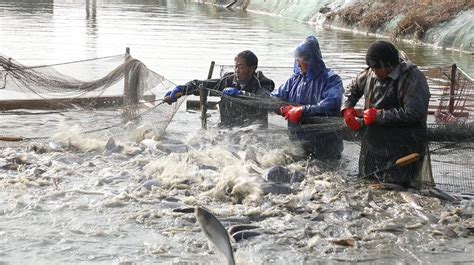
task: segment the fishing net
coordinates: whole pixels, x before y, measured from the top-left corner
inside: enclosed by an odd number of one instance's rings
[[[65,126],[79,126],[79,133],[95,134],[94,137],[108,137],[129,131],[132,128],[139,126],[145,131],[158,136],[163,133],[182,102],[184,98],[180,99],[173,107],[166,106],[156,95],[161,95],[175,85],[169,80],[147,68],[143,63],[127,54],[50,65],[26,66],[4,55],[0,55],[0,96],[3,100],[0,104],[0,109],[4,111],[22,109],[53,109],[58,111],[65,120],[78,120],[72,117],[81,117],[85,121],[81,124],[70,124]],[[37,131],[39,135],[30,138],[46,138],[52,134],[51,128],[44,128]]]
[[[450,67],[442,67],[422,69],[429,82],[432,95],[432,100],[436,100],[437,104],[431,107],[433,108],[432,112],[437,122],[443,123],[461,123],[474,119],[469,114],[474,112],[474,97],[473,80],[454,64]]]
[[[288,103],[272,98],[265,98],[245,95],[237,97],[226,96],[212,88],[207,88],[224,99],[233,102],[233,112],[240,108],[242,113],[249,114],[248,109],[263,110],[270,112],[267,131],[279,131],[286,134],[292,139],[304,139],[301,143],[304,149],[309,149],[306,154],[318,159],[324,159],[328,157],[320,157],[317,152],[337,154],[342,150],[342,157],[356,161],[361,154],[367,164],[358,164],[367,174],[360,177],[382,182],[389,182],[407,185],[393,176],[408,175],[410,184],[421,188],[435,185],[447,191],[456,192],[474,192],[474,157],[473,153],[474,135],[473,117],[474,91],[472,80],[455,66],[442,68],[430,68],[422,69],[428,80],[431,93],[428,122],[428,134],[417,137],[421,140],[405,146],[402,142],[406,143],[410,139],[400,139],[400,141],[389,141],[400,137],[403,128],[394,128],[390,134],[381,136],[376,134],[368,136],[374,141],[379,141],[383,149],[370,153],[364,152],[364,146],[359,143],[361,135],[348,130],[341,117],[313,117],[304,119],[299,126],[287,127],[287,123],[276,113],[278,109]],[[282,77],[287,77],[291,74],[292,68],[268,67],[258,67],[266,76],[274,80],[277,85],[283,83]],[[422,158],[403,166],[396,166],[396,160],[412,153],[419,153]],[[232,71],[232,66],[219,64],[216,68],[221,76],[226,72]],[[339,143],[344,138],[344,147],[352,146],[343,150]],[[365,99],[361,99],[358,103],[363,103]],[[354,142],[359,146],[354,149]],[[377,165],[372,161],[378,161]],[[319,150],[310,149],[315,147]]]
[[[429,147],[431,151],[431,164],[437,186],[447,191],[456,192],[474,192],[474,154],[474,88],[473,79],[466,74],[459,68],[455,65],[448,67],[442,67],[422,69],[429,82],[432,99],[436,104],[430,105],[431,113],[434,118],[428,126],[428,133]]]
[[[435,179],[436,185],[444,190],[454,192],[474,192],[474,122],[467,122],[462,124],[430,124],[429,131],[429,135],[430,140],[429,145],[431,150],[431,164]]]
[[[180,98],[177,103],[170,106],[155,96],[163,94],[174,87],[173,83],[149,69],[141,62],[127,54],[52,65],[32,66],[25,66],[5,56],[0,56],[0,95],[3,100],[0,106],[5,111],[18,111],[18,109],[55,109],[64,120],[82,120],[81,124],[69,124],[70,127],[79,126],[80,134],[92,134],[97,138],[107,138],[112,136],[127,135],[132,129],[134,137],[140,139],[162,135],[181,104],[185,101],[186,97]],[[474,135],[472,111],[473,99],[473,88],[472,79],[455,67],[422,69],[428,79],[432,96],[430,100],[428,127],[428,134],[417,150],[405,150],[403,146],[392,145],[388,141],[385,150],[397,155],[380,164],[370,166],[372,171],[404,171],[414,175],[415,169],[423,176],[417,186],[430,186],[432,177],[436,185],[448,191],[457,192],[474,191],[473,171],[474,167],[473,143]],[[241,111],[248,114],[249,108],[259,113],[268,113],[268,126],[262,127],[262,132],[273,137],[288,137],[292,139],[306,139],[299,142],[308,155],[321,160],[340,158],[357,162],[362,147],[359,143],[359,135],[348,130],[341,117],[313,117],[304,119],[300,125],[289,127],[285,120],[277,113],[280,107],[289,103],[276,99],[245,95],[237,97],[226,96],[213,88],[203,87],[209,94],[219,96],[230,103],[234,113]],[[280,84],[291,74],[292,68],[270,67],[258,67],[265,75]],[[393,165],[396,158],[411,152],[417,152],[430,159],[421,159],[414,163],[402,168]],[[213,69],[218,72],[215,77],[232,70],[232,66],[219,65]],[[51,128],[40,128],[41,136],[31,138],[49,138],[52,134]],[[380,181],[394,181],[384,179],[384,174],[372,174]],[[330,154],[328,158],[321,155]],[[373,161],[368,157],[367,161]]]

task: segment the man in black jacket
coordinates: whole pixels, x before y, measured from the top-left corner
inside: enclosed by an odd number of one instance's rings
[[[414,178],[419,172],[420,163],[418,162],[402,167],[394,166],[396,160],[412,153],[427,154],[426,144],[428,104],[430,96],[429,89],[425,76],[416,66],[407,61],[400,61],[399,52],[392,43],[384,41],[376,41],[370,45],[366,54],[366,62],[370,69],[362,72],[351,84],[346,94],[347,98],[342,111],[346,125],[354,131],[360,131],[361,141],[361,151],[359,159],[359,177],[374,177],[383,182],[398,184],[406,187],[413,186]],[[363,118],[359,119],[354,108],[361,96],[365,96]]]
[[[247,104],[244,98],[237,100],[233,97],[241,95],[261,97],[270,97],[270,93],[274,88],[274,82],[264,76],[262,72],[256,71],[258,64],[258,59],[253,52],[246,50],[238,53],[234,60],[235,64],[235,68],[233,73],[226,73],[219,79],[197,80],[193,80],[183,85],[178,86],[166,93],[164,101],[171,104],[177,100],[181,95],[187,95],[199,93],[198,89],[201,84],[204,88],[208,88],[217,91],[222,91],[222,96],[219,105],[222,126],[245,126],[254,123],[259,123],[266,127],[268,123],[268,110],[259,107],[248,100]],[[211,95],[216,95],[216,93],[211,93]]]

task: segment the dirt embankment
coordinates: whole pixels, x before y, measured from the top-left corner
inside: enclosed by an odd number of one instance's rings
[[[382,26],[395,19],[397,20],[396,26],[390,28],[388,33],[394,39],[412,37],[419,40],[423,39],[425,32],[430,28],[452,19],[461,11],[474,8],[474,1],[470,0],[422,0],[418,1],[412,0],[380,0],[374,1],[366,0],[347,7],[331,12],[327,14],[327,20],[331,21],[338,19],[350,26],[365,27],[374,32]]]

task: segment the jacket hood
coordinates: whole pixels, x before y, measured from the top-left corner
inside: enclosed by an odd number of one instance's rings
[[[312,79],[318,76],[322,72],[326,69],[325,63],[323,61],[318,40],[313,36],[309,36],[293,50],[295,59],[294,66],[294,74],[301,74],[301,71],[296,60],[302,60],[308,64],[308,70],[306,74],[306,79]]]

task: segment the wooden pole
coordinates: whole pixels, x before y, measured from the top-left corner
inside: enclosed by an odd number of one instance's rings
[[[229,9],[238,1],[236,0],[234,0],[234,1],[226,6],[226,8],[230,8]]]
[[[4,71],[5,69],[3,76],[3,84],[0,88],[1,89],[5,89],[6,87],[7,80],[7,76],[9,72],[10,70],[11,72],[12,61],[11,63],[12,58],[8,58],[8,61],[6,65]]]
[[[124,79],[124,88],[123,99],[123,103],[126,103],[129,95],[128,96],[129,86],[129,68],[127,67],[125,68]],[[125,56],[125,61],[129,58],[130,54],[130,48],[128,47],[126,47]]]
[[[23,139],[23,137],[13,136],[0,136],[0,141],[22,141]]]
[[[124,90],[122,112],[122,121],[125,123],[129,121],[138,117],[138,107],[137,105],[139,101],[138,94],[138,87],[140,75],[139,74],[141,65],[137,64],[134,61],[132,64],[130,53],[130,49],[128,46],[126,49],[125,67],[124,70]]]
[[[64,109],[73,108],[77,106],[77,105],[86,107],[97,108],[103,108],[115,106],[123,106],[124,102],[123,103],[124,96],[102,96],[100,97],[89,97],[85,98],[81,97],[77,98],[59,98],[49,99],[47,102],[43,99],[10,100],[0,100],[0,111],[3,111],[19,109],[36,109],[45,110]],[[153,102],[157,99],[154,95],[145,95],[142,99],[146,101]]]
[[[408,155],[407,155],[396,160],[395,163],[392,163],[387,166],[386,167],[375,171],[371,173],[367,174],[360,178],[366,178],[370,176],[378,174],[387,170],[393,168],[397,166],[399,167],[403,167],[411,164],[419,160],[421,156],[421,154],[417,153],[412,153]]]
[[[201,128],[203,129],[207,129],[207,99],[210,91],[201,86],[200,93],[200,98],[201,118]],[[214,69],[215,63],[216,62],[212,61],[211,62],[208,74],[207,79],[211,79]]]
[[[89,19],[90,17],[90,5],[89,0],[86,0],[86,18]]]
[[[449,98],[448,109],[448,113],[452,115],[454,114],[454,105],[455,101],[454,94],[455,96],[456,78],[456,71],[457,67],[455,63],[454,65],[453,63],[451,71],[450,86]]]

